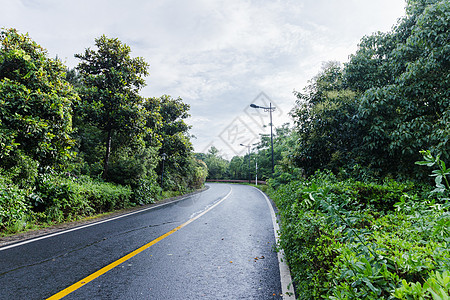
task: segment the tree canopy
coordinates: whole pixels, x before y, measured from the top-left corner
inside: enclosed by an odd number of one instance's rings
[[[15,166],[20,160],[28,157],[42,166],[49,166],[53,167],[72,156],[71,148],[75,144],[70,135],[72,131],[72,104],[78,101],[78,96],[74,89],[65,79],[65,67],[58,59],[51,59],[47,57],[47,51],[27,36],[19,33],[14,29],[5,29],[0,32],[0,154],[1,161],[0,167],[9,168]]]
[[[142,111],[143,99],[138,93],[145,85],[145,77],[148,73],[148,65],[143,58],[131,58],[131,48],[115,38],[108,38],[104,35],[94,41],[98,50],[86,49],[84,53],[74,55],[81,60],[77,68],[83,81],[83,87],[80,91],[82,100],[79,109],[84,116],[84,120],[105,132],[105,154],[103,172],[103,177],[107,179],[108,166],[111,150],[111,143],[114,132],[128,136],[137,135],[145,130],[145,122]]]
[[[292,112],[299,135],[299,141],[294,158],[297,165],[305,169],[307,174],[312,174],[315,170],[325,168],[336,169],[362,164],[382,176],[387,175],[405,177],[423,176],[414,166],[414,162],[420,159],[420,150],[429,149],[446,160],[450,158],[449,130],[450,102],[450,53],[449,40],[450,6],[449,1],[408,1],[407,13],[389,33],[376,33],[363,38],[356,53],[350,56],[350,60],[342,67],[335,63],[327,65],[323,70],[302,93],[297,93],[297,105]]]

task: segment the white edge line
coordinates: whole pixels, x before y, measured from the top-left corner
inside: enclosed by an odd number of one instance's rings
[[[295,293],[293,287],[291,275],[290,270],[288,266],[285,261],[284,255],[284,251],[280,248],[277,252],[280,274],[281,283],[283,299],[296,300]],[[279,240],[279,227],[275,213],[271,203],[269,199],[266,194],[259,189],[255,187],[253,188],[257,189],[264,197],[269,207],[272,219],[276,243],[278,244]]]
[[[107,219],[100,221],[69,229],[56,232],[51,234],[38,237],[27,240],[13,244],[0,247],[0,251],[6,250],[12,248],[20,246],[37,241],[56,236],[60,235],[74,231],[97,225],[118,219],[149,210],[157,208],[163,206],[181,201],[190,198],[195,195],[190,195],[185,197],[172,201],[165,203],[160,204],[146,208],[122,215]],[[228,197],[229,195],[225,196]],[[230,192],[231,194],[231,189]]]
[[[228,192],[226,196],[225,196],[221,199],[212,205],[208,207],[202,212],[195,216],[191,218],[186,222],[182,225],[183,227],[189,224],[195,220],[196,220],[211,210],[217,206],[225,200],[230,196],[232,192],[232,188],[230,186],[230,191]]]

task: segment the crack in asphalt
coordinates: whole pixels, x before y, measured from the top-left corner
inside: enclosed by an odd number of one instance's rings
[[[55,261],[60,258],[68,255],[75,252],[86,249],[97,244],[112,238],[124,235],[133,232],[139,231],[144,229],[157,227],[169,224],[176,223],[180,221],[168,221],[170,222],[165,222],[158,224],[153,224],[140,227],[125,231],[118,234],[103,238],[90,243],[73,249],[69,251],[37,262],[16,267],[12,269],[7,270],[0,273],[0,277],[12,272],[31,267],[39,265],[44,264],[51,261]]]
[[[148,225],[140,227],[126,231],[124,231],[114,236],[120,236],[129,233],[141,230],[148,228],[158,227],[161,226],[169,224],[177,223],[181,221],[168,221],[170,222],[165,222],[158,224],[152,225]]]

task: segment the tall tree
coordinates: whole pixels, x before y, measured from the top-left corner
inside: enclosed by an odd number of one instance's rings
[[[293,159],[308,175],[318,169],[327,168],[336,170],[341,167],[351,168],[357,164],[370,168],[374,173],[382,176],[411,177],[419,178],[424,176],[423,171],[416,168],[414,162],[421,159],[419,151],[428,148],[446,160],[450,159],[450,89],[450,39],[450,2],[445,0],[408,0],[407,5],[407,13],[390,32],[373,34],[362,39],[357,51],[343,69],[330,65],[318,75],[306,89],[304,93],[297,93],[297,105],[292,114],[296,122],[299,139]]]
[[[307,175],[313,174],[318,169],[327,168],[336,170],[344,165],[355,161],[356,157],[350,154],[362,142],[362,138],[357,121],[354,117],[358,106],[356,93],[345,88],[343,81],[343,72],[341,66],[334,61],[325,65],[323,70],[313,79],[308,87],[304,89],[304,93],[297,93],[297,106],[290,112],[295,121],[298,137],[298,141],[292,157],[298,167],[302,167]]]
[[[131,49],[116,38],[108,38],[104,35],[94,41],[98,50],[86,49],[84,53],[74,55],[81,60],[77,67],[84,84],[81,93],[82,102],[78,108],[79,112],[83,114],[85,120],[101,129],[105,134],[105,144],[106,148],[103,165],[103,179],[108,177],[108,167],[111,151],[111,142],[114,133],[132,136],[143,132],[145,123],[145,117],[142,109],[143,99],[138,93],[145,85],[144,76],[148,75],[148,64],[140,57],[134,58],[130,57]]]
[[[208,167],[208,178],[211,179],[226,179],[228,174],[227,173],[229,162],[220,156],[219,151],[216,147],[212,146],[211,147],[206,155],[204,159],[204,161]]]
[[[66,68],[59,60],[47,58],[47,51],[35,42],[27,35],[20,34],[14,29],[5,29],[0,32],[0,158],[1,166],[6,167],[14,165],[20,157],[26,156],[36,161],[43,166],[53,166],[64,159],[71,156],[71,148],[74,143],[70,136],[72,129],[72,115],[71,104],[79,98],[71,85],[65,79],[65,72]]]
[[[167,165],[168,168],[172,167],[175,169],[185,166],[191,153],[193,148],[190,139],[189,130],[191,126],[187,124],[185,120],[190,116],[189,112],[190,106],[183,102],[181,98],[173,98],[167,95],[164,95],[158,98],[149,99],[148,103],[152,105],[145,104],[147,111],[153,111],[155,106],[159,106],[159,113],[161,116],[161,122],[156,131],[161,142],[160,155],[165,152],[168,158]]]
[[[409,0],[407,8],[407,14],[390,33],[373,35],[364,38],[357,52],[346,66],[346,81],[350,88],[363,92],[358,111],[358,116],[366,134],[361,150],[365,153],[366,163],[378,167],[383,173],[402,174],[406,176],[413,174],[414,162],[421,158],[419,151],[425,149],[431,149],[435,154],[439,154],[447,161],[450,157],[449,129],[450,113],[450,4],[447,0]]]
[[[228,174],[230,175],[231,179],[243,180],[248,178],[248,173],[246,174],[247,169],[246,171],[245,167],[248,166],[244,161],[244,158],[240,156],[234,156],[231,160],[228,166]]]

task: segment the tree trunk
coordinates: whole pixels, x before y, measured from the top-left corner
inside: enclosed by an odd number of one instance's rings
[[[104,167],[102,177],[105,181],[107,179],[109,163],[109,159],[111,150],[112,129],[108,129],[108,134],[106,142],[106,151],[104,161]]]

